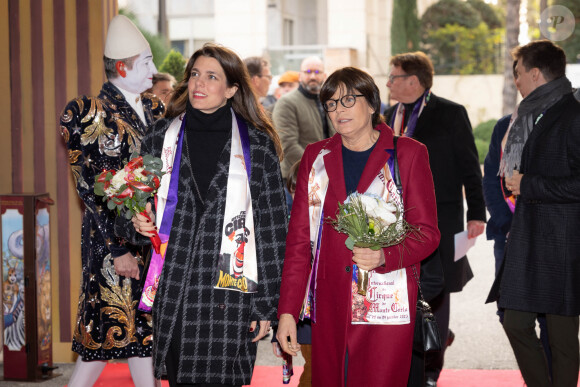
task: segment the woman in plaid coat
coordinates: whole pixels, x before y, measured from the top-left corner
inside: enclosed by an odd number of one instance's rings
[[[275,320],[286,233],[287,212],[279,164],[280,143],[270,121],[261,109],[249,83],[249,77],[243,63],[233,51],[217,45],[208,44],[194,53],[187,64],[184,77],[170,101],[165,118],[158,121],[142,142],[142,152],[163,158],[173,150],[173,166],[167,169],[172,181],[178,166],[177,198],[163,268],[153,306],[155,376],[160,378],[165,364],[171,386],[208,385],[250,385],[259,340],[270,330],[270,321]],[[141,216],[133,219],[135,229],[120,219],[117,223],[117,231],[143,243],[156,225]],[[240,204],[247,195],[247,211],[240,211],[232,218],[230,208]],[[167,141],[175,127],[181,129],[175,141]],[[169,198],[162,216],[168,216]],[[252,255],[256,275],[252,278]],[[236,248],[223,250],[228,243]],[[236,185],[236,178],[245,183]]]

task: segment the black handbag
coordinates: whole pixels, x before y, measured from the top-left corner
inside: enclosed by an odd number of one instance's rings
[[[424,300],[420,285],[420,281],[416,272],[415,266],[412,266],[413,273],[417,281],[420,297],[417,301],[417,305],[415,329],[413,341],[413,350],[421,352],[434,352],[441,351],[441,343],[438,326],[436,320],[428,303]]]
[[[415,328],[413,342],[413,350],[421,352],[435,352],[441,350],[441,343],[438,326],[435,318],[429,305],[424,299],[420,284],[420,280],[414,265],[413,264],[412,271],[417,283],[419,295],[417,302],[417,307]],[[393,157],[394,161],[394,178],[399,194],[402,194],[402,185],[399,170],[397,156],[397,143],[398,137],[395,135],[393,139],[394,147]]]

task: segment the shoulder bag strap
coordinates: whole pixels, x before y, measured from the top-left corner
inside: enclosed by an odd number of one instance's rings
[[[397,189],[400,195],[402,195],[402,184],[399,170],[397,152],[397,141],[399,137],[400,136],[394,136],[393,139],[394,149],[393,153],[394,163],[394,174],[395,174],[394,178]]]
[[[400,136],[394,136],[393,138],[394,152],[393,150],[394,166],[394,174],[395,174],[394,178],[397,189],[400,195],[402,195],[402,184],[399,169],[397,153],[397,141]],[[415,265],[412,265],[412,270],[417,283],[420,297],[420,301],[428,306],[424,299],[423,294],[421,289],[419,277],[415,268]]]

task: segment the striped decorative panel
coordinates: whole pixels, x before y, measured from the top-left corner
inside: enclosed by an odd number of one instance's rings
[[[82,209],[71,176],[66,149],[60,135],[58,119],[67,101],[83,94],[96,95],[105,79],[102,60],[104,41],[108,24],[118,11],[117,0],[7,0],[0,2],[0,101],[1,134],[4,140],[0,144],[0,193],[49,193],[55,204],[51,209],[51,253],[53,269],[52,287],[54,362],[65,362],[73,359],[70,347],[76,314],[81,265],[80,250],[80,232]]]

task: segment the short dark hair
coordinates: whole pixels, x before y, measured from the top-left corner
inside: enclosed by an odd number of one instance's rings
[[[372,123],[373,127],[384,121],[381,115],[381,103],[379,90],[372,77],[367,73],[355,67],[344,67],[333,72],[326,80],[322,86],[319,97],[322,104],[329,100],[338,90],[345,88],[347,94],[355,94],[355,91],[363,95],[367,102],[374,110],[372,117]]]
[[[390,64],[396,67],[400,67],[406,74],[418,76],[417,77],[420,83],[425,89],[430,89],[433,83],[434,69],[432,62],[427,55],[420,51],[415,52],[404,53],[393,56],[390,61]]]
[[[245,59],[244,58],[244,63],[247,69],[250,76],[250,78],[254,76],[261,76],[262,74],[263,68],[268,66],[268,62],[264,59],[260,57],[254,56],[256,57],[249,57]]]
[[[565,75],[566,61],[566,55],[562,48],[556,45],[552,42],[546,39],[531,42],[523,46],[516,47],[512,51],[512,55],[515,60],[522,59],[521,63],[527,71],[533,68],[538,68],[546,80],[549,82]]]
[[[171,82],[172,85],[175,85],[177,83],[175,78],[171,74],[167,73],[163,73],[161,72],[153,75],[152,82],[153,85],[161,81],[167,81]]]
[[[126,65],[128,69],[132,69],[135,60],[140,55],[136,55],[128,58],[120,59],[112,59],[105,56],[103,57],[104,65],[104,69],[108,80],[114,79],[118,77],[118,72],[116,68],[116,62],[121,61]]]

